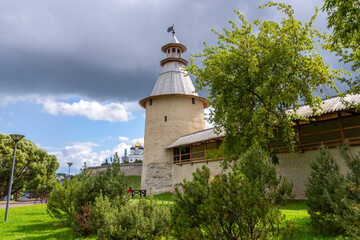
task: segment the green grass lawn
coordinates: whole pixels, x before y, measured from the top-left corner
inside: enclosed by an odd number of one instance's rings
[[[131,185],[132,189],[137,189],[135,190],[141,189],[141,176],[125,176],[124,179],[125,183],[128,189]]]
[[[9,211],[8,221],[4,223],[5,209],[0,209],[0,240],[26,239],[28,240],[37,239],[41,240],[42,239],[46,240],[51,239],[76,239],[73,235],[70,228],[68,227],[62,222],[56,219],[51,218],[46,212],[46,205],[45,204],[41,205],[37,205],[22,207],[10,208]]]
[[[46,204],[42,205],[36,205],[25,207],[11,208],[9,214],[9,218],[8,222],[4,222],[5,209],[0,209],[0,240],[25,239],[92,239],[96,239],[96,237],[79,238],[74,237],[70,228],[65,225],[62,221],[52,218],[46,213]],[[341,237],[321,236],[309,226],[310,220],[307,210],[306,201],[292,200],[285,206],[280,208],[287,219],[290,219],[296,222],[295,236],[294,239],[342,239]],[[171,204],[173,195],[168,193],[154,196],[155,199],[167,202]]]
[[[340,236],[341,237],[323,236],[321,235],[312,228],[310,226],[310,217],[307,211],[308,207],[306,205],[306,201],[304,200],[290,200],[286,205],[280,208],[286,219],[295,221],[296,227],[294,234],[294,239],[312,239],[317,240],[324,239],[344,239]]]

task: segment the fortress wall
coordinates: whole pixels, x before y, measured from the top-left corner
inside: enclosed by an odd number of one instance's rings
[[[278,154],[279,160],[279,165],[277,165],[277,172],[284,177],[292,181],[294,185],[293,190],[296,195],[295,199],[306,199],[305,191],[306,191],[309,176],[311,171],[310,162],[315,160],[318,154],[318,150],[309,150],[302,153],[298,152]],[[345,175],[348,170],[345,163],[342,158],[338,149],[336,148],[329,148],[330,152],[332,156],[336,159],[340,167],[340,172]],[[358,153],[360,150],[360,146],[355,146],[351,148],[353,153]]]
[[[311,170],[310,166],[310,162],[315,160],[318,150],[309,150],[302,153],[297,152],[291,153],[284,153],[278,154],[279,160],[279,164],[276,168],[278,174],[293,182],[294,186],[292,191],[296,194],[295,199],[306,199],[305,191],[306,191],[308,179]],[[192,179],[192,173],[198,168],[202,168],[200,167],[206,163],[194,163],[193,165],[189,164],[177,165],[173,165],[173,187],[174,187],[184,180],[182,178]],[[330,152],[332,156],[336,159],[340,167],[340,172],[345,175],[348,170],[337,148],[330,148]],[[217,174],[221,172],[220,161],[211,161],[213,162],[208,162],[207,166],[209,167],[213,175]],[[360,146],[355,146],[351,148],[353,153],[357,155],[360,151]]]
[[[152,98],[152,105],[149,104],[149,99],[146,103],[146,114],[145,127],[143,165],[142,181],[141,185],[142,189],[148,190],[152,188],[154,194],[172,191],[172,168],[173,162],[171,149],[165,148],[181,136],[194,132],[205,129],[204,110],[204,105],[199,99],[195,99],[195,104],[192,104],[192,96],[168,96],[164,97]],[[168,118],[165,123],[165,116]]]
[[[187,180],[192,180],[192,173],[196,171],[196,167],[197,168],[201,169],[203,165],[205,165],[210,169],[212,176],[221,173],[222,169],[220,166],[220,162],[218,161],[210,161],[206,164],[205,162],[193,163],[193,165],[189,164],[177,165],[173,165],[173,187],[177,186],[178,184],[182,182],[184,178],[189,179]]]
[[[142,172],[142,163],[134,163],[132,164],[121,164],[120,166],[125,176],[141,176]],[[95,174],[99,172],[105,172],[107,168],[107,166],[100,166],[96,167],[89,167],[90,170]]]

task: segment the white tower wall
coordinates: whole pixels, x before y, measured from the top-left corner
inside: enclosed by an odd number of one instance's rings
[[[152,99],[152,105],[149,104],[150,100],[146,102],[145,138],[144,143],[146,147],[144,151],[142,180],[141,187],[148,190],[151,188],[154,194],[173,191],[172,172],[173,163],[172,156],[172,151],[165,148],[181,136],[197,131],[205,129],[204,110],[204,105],[202,100],[194,97],[194,104],[191,96],[175,96],[169,95]]]

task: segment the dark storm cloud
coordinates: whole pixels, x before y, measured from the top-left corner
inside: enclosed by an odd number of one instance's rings
[[[257,6],[267,1],[239,0],[224,1],[216,0],[199,1],[189,0],[174,1],[162,0],[151,1],[141,0],[124,1],[116,0],[36,0],[28,1],[14,0],[10,1],[0,0],[0,94],[20,94],[73,95],[101,100],[135,101],[149,95],[160,71],[159,61],[165,56],[160,52],[160,47],[168,42],[170,35],[165,30],[174,23],[178,39],[187,46],[190,52],[199,52],[203,47],[202,43],[205,41],[211,44],[216,43],[216,36],[209,30],[214,29],[220,30],[224,27],[231,27],[226,21],[237,18],[232,9],[238,9],[250,19],[271,17],[277,19],[283,17],[274,9],[258,10]],[[302,20],[308,20],[313,13],[314,6],[323,2],[307,0],[308,4],[303,4],[303,1],[286,1],[294,5]],[[324,31],[326,24],[324,20],[318,24]],[[189,57],[188,52],[184,57]]]

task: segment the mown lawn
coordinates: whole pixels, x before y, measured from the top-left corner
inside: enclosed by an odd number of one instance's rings
[[[9,208],[9,214],[8,221],[4,223],[5,209],[0,209],[0,239],[2,240],[25,239],[29,240],[36,239],[42,240],[61,239],[77,239],[73,235],[69,227],[68,227],[62,222],[56,219],[51,218],[46,212],[46,204],[41,205],[36,205],[23,207]],[[88,239],[97,239],[95,238],[85,238]]]
[[[6,223],[3,221],[5,213],[5,209],[0,209],[0,240],[25,239],[92,239],[96,239],[96,237],[78,238],[74,237],[69,227],[68,227],[62,222],[56,219],[51,218],[46,212],[46,204],[42,205],[36,205],[25,207],[11,208],[9,214],[9,219]],[[319,239],[317,240],[344,239],[340,237],[321,236],[309,226],[310,220],[306,208],[307,210],[306,202],[304,201],[292,200],[285,206],[280,208],[285,215],[286,219],[290,219],[296,222],[296,227],[294,239]],[[169,194],[162,194],[154,196],[154,198],[171,204],[173,195]]]
[[[317,240],[344,239],[344,238],[340,236],[336,237],[328,236],[324,236],[320,234],[312,228],[310,226],[310,217],[307,211],[306,200],[290,200],[285,206],[280,208],[286,219],[295,221],[296,227],[294,234],[294,239]]]
[[[135,190],[141,189],[141,176],[125,176],[124,180],[125,184],[127,187],[128,189],[131,185],[132,189],[137,189]]]

